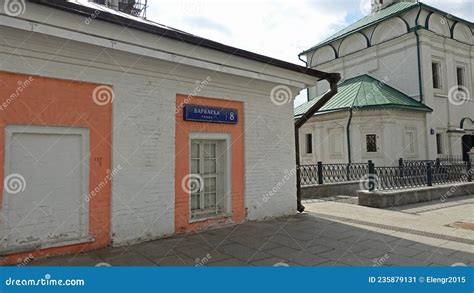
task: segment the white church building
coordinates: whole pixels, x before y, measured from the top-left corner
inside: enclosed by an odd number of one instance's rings
[[[340,73],[343,78],[339,86],[339,93],[300,129],[301,164],[310,164],[320,161],[324,163],[355,163],[373,160],[376,165],[393,165],[401,158],[413,160],[444,158],[457,158],[466,160],[474,144],[474,109],[473,86],[474,52],[473,23],[414,0],[372,0],[372,10],[370,14],[299,55],[306,60],[308,68]],[[301,117],[328,89],[327,83],[320,82],[308,90],[308,101],[295,109],[295,118]]]

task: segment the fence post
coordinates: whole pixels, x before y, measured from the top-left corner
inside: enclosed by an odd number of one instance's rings
[[[404,167],[403,158],[400,158],[399,161],[399,176],[402,177],[404,176]]]
[[[350,164],[347,164],[346,169],[346,181],[350,181]]]
[[[436,161],[436,166],[439,166],[440,164],[440,158],[437,158]]]
[[[317,164],[317,170],[318,184],[323,184],[323,165],[321,161],[318,161]]]
[[[369,191],[374,191],[375,189],[375,167],[373,162],[371,161],[373,160],[369,160],[368,163],[368,170],[369,172],[368,177],[368,181]]]
[[[472,167],[470,159],[466,162],[467,170],[467,178],[468,182],[472,182],[472,173],[471,169]]]
[[[432,164],[431,162],[427,162],[427,184],[428,186],[432,186],[433,184],[433,175]]]

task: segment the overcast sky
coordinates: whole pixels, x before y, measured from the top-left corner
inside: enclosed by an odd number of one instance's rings
[[[149,0],[148,19],[226,44],[295,63],[303,64],[298,58],[298,53],[316,44],[327,37],[362,17],[370,11],[370,0]],[[424,0],[423,2],[457,16],[474,21],[474,0]],[[296,105],[304,102],[306,97],[301,94],[296,101]]]

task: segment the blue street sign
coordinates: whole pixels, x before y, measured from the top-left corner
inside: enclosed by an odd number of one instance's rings
[[[238,120],[238,109],[216,107],[200,105],[186,105],[184,108],[184,120],[188,121],[209,122],[214,123],[237,124]]]

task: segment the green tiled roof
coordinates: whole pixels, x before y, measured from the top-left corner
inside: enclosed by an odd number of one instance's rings
[[[385,108],[401,108],[418,111],[428,112],[432,112],[432,109],[390,86],[368,75],[363,75],[346,80],[338,85],[338,93],[327,102],[317,113],[322,113],[327,112],[344,110],[352,108],[358,109],[384,107]],[[295,108],[295,117],[299,117],[306,112],[318,101],[320,97],[318,97]]]
[[[316,49],[325,45],[337,39],[360,30],[367,27],[382,21],[393,16],[397,15],[414,7],[418,5],[418,3],[408,2],[398,2],[400,3],[395,3],[383,9],[376,13],[368,15],[356,22],[349,26],[326,39],[317,45],[299,54],[301,55]]]

